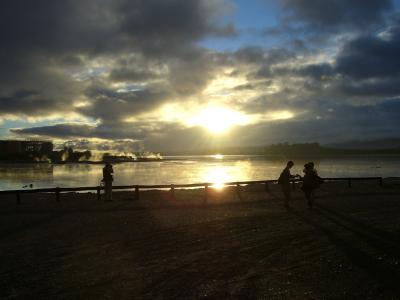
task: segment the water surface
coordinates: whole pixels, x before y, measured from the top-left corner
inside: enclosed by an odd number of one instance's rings
[[[261,156],[231,155],[233,156],[183,156],[167,157],[167,161],[122,163],[114,165],[114,185],[199,183],[208,182],[219,184],[229,181],[238,181],[276,179],[287,162],[283,160],[267,159]],[[33,188],[52,187],[62,187],[95,186],[99,185],[102,175],[103,164],[66,164],[62,165],[42,164],[1,164],[0,169],[0,190],[19,189],[26,185],[33,184]],[[317,170],[322,177],[347,177],[380,176],[384,177],[399,176],[400,157],[370,157],[351,157],[314,160]],[[303,164],[309,160],[295,160],[295,165],[292,170],[293,174],[302,174]]]

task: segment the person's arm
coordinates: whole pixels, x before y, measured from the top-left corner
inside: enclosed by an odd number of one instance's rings
[[[302,177],[298,174],[293,175],[289,173],[289,178],[293,179],[296,178],[300,178]]]

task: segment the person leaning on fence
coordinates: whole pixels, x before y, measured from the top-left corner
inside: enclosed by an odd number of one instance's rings
[[[293,161],[289,161],[286,166],[281,173],[278,179],[278,184],[281,186],[284,197],[284,203],[285,207],[289,207],[289,202],[291,198],[290,180],[298,176],[299,175],[291,175],[290,170],[294,165]]]
[[[307,200],[308,205],[311,209],[313,207],[315,195],[314,197],[314,191],[325,181],[320,177],[319,177],[317,172],[314,167],[314,162],[310,162],[306,164],[305,163],[303,173],[304,171],[303,184],[301,188],[303,191]]]
[[[112,174],[114,173],[112,165],[110,163],[106,163],[103,169],[103,177],[102,181],[104,182],[105,190],[105,200],[108,201],[112,201],[112,188],[113,176]]]

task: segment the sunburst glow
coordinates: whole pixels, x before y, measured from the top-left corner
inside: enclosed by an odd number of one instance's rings
[[[225,157],[221,154],[215,154],[211,156],[214,157],[212,158],[219,160],[221,160]]]
[[[249,117],[237,111],[228,108],[222,107],[217,107],[211,106],[202,110],[192,118],[187,121],[190,126],[201,126],[205,128],[212,133],[217,134],[221,134],[226,132],[234,126],[241,125],[245,125],[251,122],[250,121]]]

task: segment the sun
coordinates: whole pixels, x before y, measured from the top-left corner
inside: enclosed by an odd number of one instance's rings
[[[225,107],[217,106],[209,106],[199,111],[193,118],[188,121],[189,126],[201,126],[205,128],[210,132],[214,134],[220,134],[225,133],[234,126],[239,125],[244,125],[249,123],[249,118],[243,114],[239,112]]]

